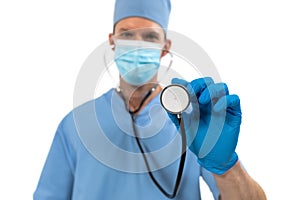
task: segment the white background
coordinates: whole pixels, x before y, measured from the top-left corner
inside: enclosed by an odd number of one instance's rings
[[[298,73],[300,65],[299,57],[300,49],[299,6],[297,0],[258,0],[246,1],[240,0],[216,1],[173,0],[173,7],[169,28],[185,35],[198,43],[209,55],[220,72],[223,81],[227,83],[231,91],[240,95],[243,112],[243,120],[237,152],[250,174],[264,189],[269,199],[298,199],[299,189],[299,144],[297,134],[299,134],[299,88]],[[1,96],[0,113],[1,124],[0,155],[1,162],[0,169],[0,199],[31,199],[57,126],[61,119],[72,109],[74,84],[79,71],[87,56],[99,45],[107,39],[108,34],[112,29],[112,21],[113,1],[63,1],[14,0],[0,2],[0,92]],[[204,199],[209,199],[205,191]]]

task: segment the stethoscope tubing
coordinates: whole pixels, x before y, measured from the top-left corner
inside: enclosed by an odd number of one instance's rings
[[[181,153],[180,162],[177,174],[175,185],[173,190],[172,193],[168,193],[159,183],[154,176],[151,169],[148,161],[143,147],[139,138],[138,133],[136,129],[134,116],[135,115],[131,114],[132,122],[133,129],[136,141],[141,152],[150,177],[158,189],[167,197],[171,199],[173,199],[177,194],[181,181],[185,163],[186,157],[186,137],[183,119],[182,120],[181,115],[177,115],[177,118],[180,125],[181,139]]]

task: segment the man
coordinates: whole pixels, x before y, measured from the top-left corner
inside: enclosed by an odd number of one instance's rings
[[[169,0],[116,0],[114,18],[114,31],[108,37],[115,53],[115,61],[120,74],[120,81],[119,88],[110,90],[99,98],[84,104],[75,109],[65,117],[58,127],[37,188],[34,194],[34,199],[131,199],[201,199],[198,179],[201,175],[209,186],[216,199],[266,199],[263,190],[247,173],[241,165],[235,150],[238,138],[241,121],[241,112],[238,96],[229,94],[227,87],[224,83],[214,83],[211,78],[200,78],[189,83],[180,79],[174,79],[173,83],[180,84],[187,88],[191,96],[191,112],[182,114],[182,118],[186,123],[187,149],[181,144],[179,135],[180,125],[176,115],[168,114],[160,107],[159,97],[162,89],[157,80],[157,71],[159,67],[161,57],[165,56],[171,47],[171,41],[167,39],[166,31],[171,7]],[[205,154],[206,136],[219,135],[216,142]],[[177,151],[181,146],[183,152]]]

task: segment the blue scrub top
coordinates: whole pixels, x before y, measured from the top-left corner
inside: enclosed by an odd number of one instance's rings
[[[107,93],[72,110],[62,121],[59,125],[53,141],[36,190],[34,194],[34,199],[39,200],[119,200],[123,199],[138,200],[151,200],[156,199],[163,200],[167,199],[152,181],[148,174],[133,133],[131,118],[122,99],[112,88]],[[175,127],[160,104],[158,95],[137,115],[135,125],[144,149],[149,153],[148,157],[151,168],[155,177],[166,191],[172,193],[179,165],[181,147],[180,136]],[[199,184],[199,176],[202,176],[212,192],[215,199],[218,199],[219,192],[212,174],[200,166],[195,155],[187,149],[186,160],[181,183],[176,199],[196,200],[201,199]]]

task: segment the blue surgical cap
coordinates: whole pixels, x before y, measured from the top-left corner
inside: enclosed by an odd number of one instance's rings
[[[169,17],[171,9],[171,5],[170,0],[116,0],[115,4],[114,17],[114,25],[121,20],[128,17],[140,17],[148,19],[153,21],[160,25],[162,28],[167,29],[168,25]]]

